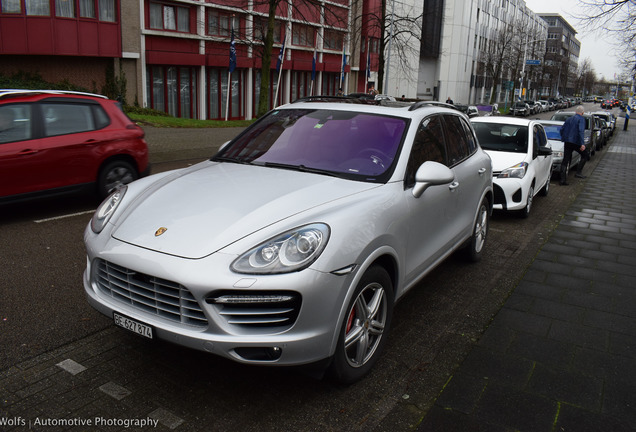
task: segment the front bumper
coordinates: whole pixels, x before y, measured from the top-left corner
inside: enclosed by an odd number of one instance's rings
[[[200,260],[189,260],[137,248],[120,242],[116,246],[97,255],[88,247],[87,267],[82,280],[89,305],[112,319],[115,312],[152,328],[154,338],[214,354],[243,363],[258,364],[299,365],[317,362],[333,355],[337,339],[340,319],[348,288],[354,277],[354,273],[342,276],[307,269],[299,272],[279,275],[239,275],[229,271],[229,265],[235,257],[217,253]],[[167,308],[160,306],[154,308],[142,307],[128,300],[130,290],[121,295],[113,295],[101,285],[100,278],[104,278],[99,269],[102,262],[111,262],[118,268],[128,269],[125,273],[144,281],[157,278],[177,285],[188,291],[193,299],[196,311],[200,316],[194,321],[179,318],[184,314],[166,317],[164,312]],[[221,295],[267,295],[271,293],[288,293],[298,298],[296,314],[290,323],[278,325],[259,325],[256,318],[252,323],[244,310],[234,313],[224,305],[213,300]]]
[[[523,179],[507,178],[501,178],[493,177],[494,202],[493,208],[497,210],[507,210],[511,211],[523,209],[526,205],[529,185],[524,182]]]

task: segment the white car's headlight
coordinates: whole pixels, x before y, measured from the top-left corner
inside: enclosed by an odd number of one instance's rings
[[[523,178],[527,171],[528,163],[522,162],[518,164],[503,170],[498,176],[498,178]]]
[[[127,185],[122,185],[104,200],[97,209],[91,220],[91,228],[93,232],[97,234],[101,232],[112,216],[123,198],[127,190]]]
[[[326,224],[316,223],[294,229],[271,239],[250,250],[242,255],[232,263],[231,269],[237,273],[260,274],[271,274],[292,272],[301,270],[307,267],[317,259],[326,246],[330,233],[330,228]]]
[[[557,159],[559,158],[563,158],[563,151],[553,151],[553,158]]]

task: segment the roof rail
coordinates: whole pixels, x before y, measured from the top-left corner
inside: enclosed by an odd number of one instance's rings
[[[310,96],[297,99],[290,103],[311,102],[326,102],[347,103],[351,103],[376,104],[376,101],[372,99],[365,100],[357,97],[343,96],[333,96],[323,95],[321,96]]]
[[[57,95],[64,94],[81,95],[86,96],[97,97],[101,98],[108,99],[108,97],[103,95],[84,92],[63,90],[41,90],[19,89],[0,89],[0,98],[7,96],[17,96],[23,94],[50,94]]]
[[[449,108],[453,109],[457,109],[452,105],[447,103],[435,101],[421,101],[414,103],[409,109],[409,111],[413,111],[422,107],[427,106],[437,106]]]

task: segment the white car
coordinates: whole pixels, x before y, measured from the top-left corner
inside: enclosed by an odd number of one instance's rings
[[[393,304],[447,257],[461,249],[471,261],[478,260],[484,250],[493,197],[491,160],[479,146],[468,118],[457,110],[422,101],[407,107],[400,103],[356,103],[342,97],[337,104],[319,96],[276,108],[246,129],[209,160],[182,170],[157,174],[116,190],[97,210],[84,235],[88,258],[83,284],[89,303],[123,328],[152,339],[161,339],[249,364],[282,365],[324,364],[337,380],[351,383],[367,373],[381,354],[391,323]]]
[[[471,120],[481,146],[492,159],[493,167],[493,185],[495,192],[494,209],[518,211],[522,217],[527,217],[530,212],[534,196],[539,192],[543,195],[547,195],[550,187],[552,164],[552,152],[543,126],[537,121],[512,118],[508,117],[492,118],[472,118]]]

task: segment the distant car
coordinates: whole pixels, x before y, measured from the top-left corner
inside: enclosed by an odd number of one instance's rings
[[[366,375],[379,358],[388,338],[395,303],[449,255],[461,251],[470,260],[478,260],[484,251],[493,197],[491,160],[480,147],[467,116],[437,103],[420,102],[407,106],[371,104],[351,98],[303,99],[270,111],[228,143],[209,160],[181,170],[161,173],[121,187],[100,205],[83,235],[88,256],[83,285],[90,304],[121,327],[150,339],[161,339],[246,364],[275,366],[321,364],[340,382],[350,383]]]
[[[585,120],[584,143],[591,156],[595,153],[597,145],[596,138],[596,134],[598,126],[591,114],[587,113],[583,114]],[[559,111],[551,116],[551,120],[564,121],[568,118],[577,114],[573,111]]]
[[[493,167],[493,185],[495,192],[494,209],[513,211],[518,211],[522,217],[529,217],[534,197],[538,193],[547,196],[550,186],[552,167],[552,152],[544,128],[538,121],[532,120],[516,119],[508,117],[478,117],[471,120],[481,146],[492,159]]]
[[[564,121],[546,120],[540,120],[541,125],[543,126],[552,151],[552,175],[559,174],[561,165],[564,155],[564,143],[561,139],[560,131]],[[566,170],[566,177],[569,173],[570,167],[577,165],[581,157],[578,152],[572,152],[572,157],[570,166]]]
[[[594,116],[602,119],[606,121],[607,122],[610,129],[609,133],[610,137],[614,132],[615,131],[616,117],[609,111],[596,111],[591,113]]]
[[[541,112],[545,112],[549,111],[549,105],[548,101],[544,100],[539,100],[538,102],[541,106]]]
[[[147,143],[144,139],[144,131],[125,115],[119,103],[104,96],[86,93],[45,90],[0,90],[0,202],[19,201],[33,198],[48,194],[59,194],[89,187],[103,198],[116,188],[148,174],[150,169]]]
[[[511,106],[510,110],[510,114],[514,116],[521,116],[526,117],[530,115],[530,107],[524,102],[516,102]]]
[[[614,102],[611,100],[607,99],[602,101],[600,107],[604,109],[610,109],[614,107]]]
[[[465,114],[469,117],[475,117],[480,115],[478,108],[476,106],[460,104],[454,104],[454,107]]]

